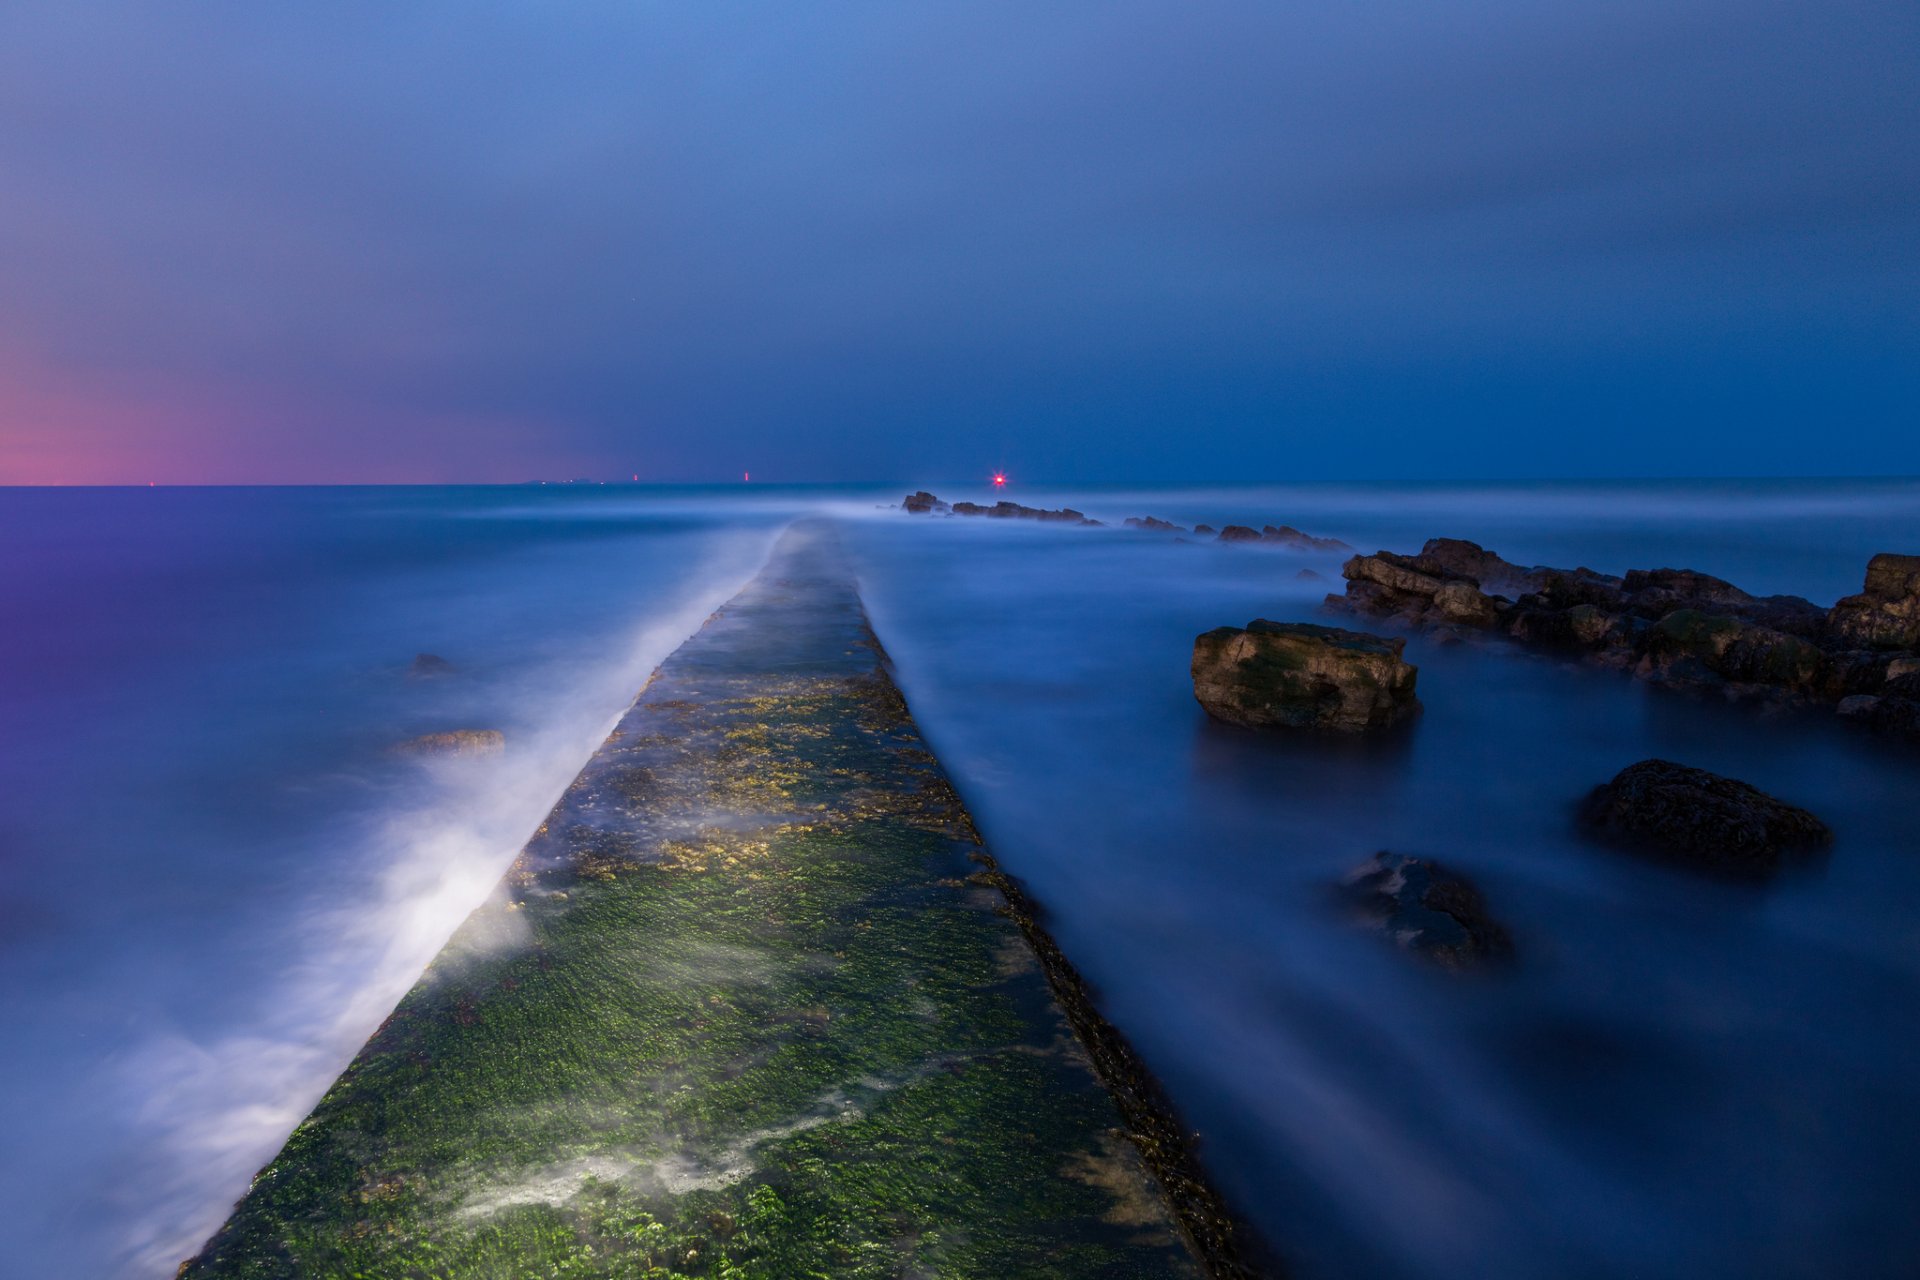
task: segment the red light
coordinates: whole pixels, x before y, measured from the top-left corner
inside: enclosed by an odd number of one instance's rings
[[[1007,482],[1007,478],[1004,472],[996,472],[992,477],[992,483],[995,488],[1004,488]]]

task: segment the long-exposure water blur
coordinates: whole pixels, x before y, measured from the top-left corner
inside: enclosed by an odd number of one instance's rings
[[[898,489],[585,487],[0,491],[0,926],[0,980],[13,1048],[0,1057],[0,1221],[13,1275],[161,1278],[195,1250],[506,866],[660,661],[755,572],[790,521],[821,514],[838,525],[896,679],[999,860],[1041,903],[1054,935],[1168,1089],[1227,1198],[1300,1277],[1525,1275],[1890,1276],[1920,1271],[1920,1081],[1920,879],[1913,876],[1914,751],[1832,718],[1702,700],[1512,645],[1408,639],[1426,712],[1406,732],[1356,742],[1275,737],[1212,722],[1195,703],[1188,665],[1196,633],[1257,618],[1318,621],[1346,553],[1240,546],[1121,527],[1124,517],[1293,525],[1359,549],[1413,551],[1431,535],[1473,538],[1520,564],[1690,568],[1823,605],[1858,589],[1869,555],[1920,549],[1920,482],[1741,482],[1025,492],[1020,501],[1084,510],[1105,528],[903,514]],[[1580,798],[1627,764],[1653,755],[1723,772],[1820,814],[1836,834],[1829,855],[1762,887],[1707,879],[1594,844],[1573,822]],[[1515,962],[1503,972],[1446,974],[1356,927],[1333,893],[1343,875],[1381,849],[1437,858],[1470,875],[1514,934]],[[499,731],[502,753],[422,759],[394,749],[421,734]]]

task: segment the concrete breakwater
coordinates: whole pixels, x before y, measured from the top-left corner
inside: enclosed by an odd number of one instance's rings
[[[790,530],[761,575],[664,664],[507,873],[266,1169],[184,1277],[349,1276],[787,1277],[1252,1275],[1233,1223],[1205,1183],[1158,1088],[1099,1014],[1017,887],[996,869],[892,681],[828,526]]]

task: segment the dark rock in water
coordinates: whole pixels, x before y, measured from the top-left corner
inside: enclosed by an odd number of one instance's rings
[[[1651,758],[1628,767],[1589,796],[1580,815],[1588,825],[1689,866],[1723,874],[1751,877],[1773,875],[1791,857],[1808,854],[1831,843],[1831,831],[1814,815],[1769,796],[1746,783],[1703,770]]]
[[[1265,525],[1261,532],[1261,540],[1303,550],[1330,552],[1350,552],[1354,549],[1348,544],[1338,539],[1312,536],[1290,526],[1279,526]]]
[[[1191,532],[1197,535],[1212,535],[1217,532],[1212,526],[1205,524],[1196,524]]]
[[[1864,648],[1920,649],[1920,556],[1880,554],[1870,560],[1862,593],[1839,600],[1826,616],[1830,633],[1838,640]]]
[[[396,745],[394,750],[401,754],[415,756],[481,757],[501,754],[505,748],[504,734],[498,730],[482,729],[463,729],[423,735]]]
[[[1091,526],[1101,525],[1100,521],[1090,519],[1078,510],[1067,508],[1052,510],[1034,508],[1003,500],[990,507],[965,501],[952,504],[952,514],[967,516],[985,516],[995,518],[1017,518]]]
[[[1184,533],[1188,531],[1182,526],[1153,517],[1128,517],[1124,522],[1124,527],[1160,532]]]
[[[924,514],[950,511],[949,505],[929,492],[919,491],[906,497],[902,504],[908,513]]]
[[[452,663],[437,654],[421,653],[416,655],[409,667],[408,673],[409,679],[426,679],[453,674],[457,669]]]
[[[1447,968],[1460,969],[1512,959],[1513,942],[1506,928],[1491,916],[1479,891],[1469,880],[1432,860],[1382,852],[1349,874],[1342,884],[1343,891],[1369,924],[1404,949],[1417,953]]]
[[[1246,526],[1228,525],[1219,532],[1218,541],[1230,543],[1243,542],[1261,542],[1262,536],[1258,531]]]
[[[1325,576],[1310,568],[1302,568],[1295,575],[1296,580],[1312,582],[1319,582],[1326,581]]]
[[[1245,628],[1221,627],[1196,638],[1191,668],[1196,698],[1211,716],[1250,728],[1274,726],[1355,731],[1386,727],[1418,713],[1421,707],[1415,695],[1417,668],[1401,660],[1405,640],[1309,624],[1255,620]]]

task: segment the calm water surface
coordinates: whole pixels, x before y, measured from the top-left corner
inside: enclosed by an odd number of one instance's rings
[[[1194,705],[1185,668],[1195,632],[1256,617],[1307,618],[1337,581],[1337,557],[1185,544],[1141,533],[903,517],[888,492],[612,489],[0,491],[0,592],[0,988],[10,1032],[0,1059],[0,1228],[20,1275],[162,1276],[202,1238],[510,857],[657,661],[751,574],[786,519],[821,509],[839,515],[903,687],[1004,862],[1052,908],[1054,928],[1200,1129],[1218,1177],[1306,1276],[1894,1276],[1920,1273],[1920,1080],[1920,856],[1912,825],[1917,757],[1820,719],[1768,718],[1512,651],[1411,642],[1427,712],[1409,734],[1369,745],[1283,742],[1210,724]],[[1855,589],[1872,551],[1920,549],[1920,483],[1390,488],[1020,494],[1103,516],[1288,523],[1372,548],[1411,549],[1435,533],[1474,537],[1519,560],[1606,569],[1682,564],[1824,602]],[[1568,819],[1577,797],[1626,763],[1654,753],[1728,772],[1817,810],[1838,833],[1826,864],[1759,892],[1710,884],[1585,845]],[[1381,847],[1440,857],[1472,875],[1519,939],[1513,974],[1459,981],[1351,929],[1327,886]],[[462,726],[503,729],[505,756],[422,767],[388,749],[409,735]],[[410,678],[420,651],[448,658],[453,675]]]

